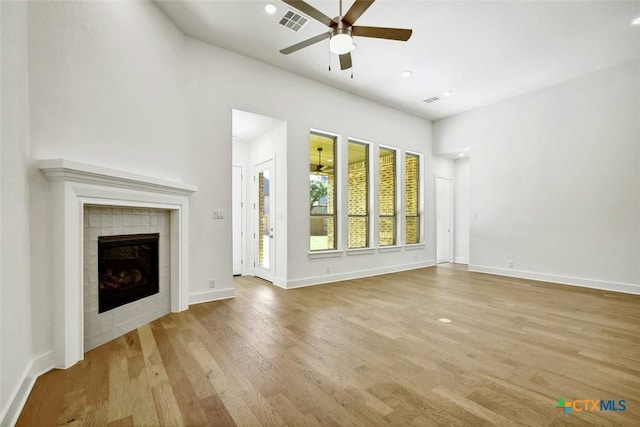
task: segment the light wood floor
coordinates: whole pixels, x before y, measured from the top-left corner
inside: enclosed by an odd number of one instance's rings
[[[640,425],[640,297],[466,272],[462,267],[442,266],[395,274],[286,291],[254,278],[236,278],[236,299],[195,305],[183,313],[171,314],[87,353],[86,359],[66,371],[54,370],[39,378],[19,420],[19,426],[73,425],[146,426],[210,425],[215,426],[373,426],[588,425]],[[565,416],[553,407],[559,399],[625,399],[625,412],[571,412]],[[452,319],[450,325],[437,322],[440,316]]]

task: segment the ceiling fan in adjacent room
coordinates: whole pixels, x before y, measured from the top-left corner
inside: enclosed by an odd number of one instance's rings
[[[316,36],[279,51],[286,55],[312,45],[328,38],[330,39],[329,47],[332,53],[339,55],[341,70],[352,68],[351,52],[355,46],[352,40],[354,36],[406,41],[412,36],[412,29],[358,26],[354,25],[357,19],[373,4],[375,0],[357,0],[346,13],[342,16],[342,0],[340,0],[339,11],[339,16],[332,19],[302,0],[282,0],[287,4],[328,27],[329,31],[320,34]]]
[[[318,163],[315,167],[315,172],[322,172],[329,173],[333,171],[333,168],[329,165],[322,165],[322,154],[323,148],[319,147],[316,149],[318,153]],[[312,168],[315,165],[311,164]]]

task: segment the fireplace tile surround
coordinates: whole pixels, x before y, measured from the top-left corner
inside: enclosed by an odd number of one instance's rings
[[[93,205],[84,205],[84,227],[83,231],[84,253],[83,261],[84,265],[84,343],[85,351],[92,349],[170,312],[171,240],[171,215],[169,210]],[[98,237],[106,236],[146,233],[159,233],[159,293],[149,296],[102,313],[98,313]]]
[[[50,182],[50,203],[52,238],[53,335],[54,365],[58,368],[68,368],[82,359],[89,343],[85,343],[84,316],[85,312],[84,289],[85,272],[84,253],[86,249],[84,244],[85,226],[85,206],[100,207],[107,209],[137,209],[166,211],[170,224],[167,229],[170,236],[169,253],[171,267],[168,280],[170,312],[178,312],[187,309],[189,304],[188,281],[188,264],[189,196],[198,189],[194,186],[65,159],[39,160],[37,166]],[[89,211],[89,226],[92,219]]]

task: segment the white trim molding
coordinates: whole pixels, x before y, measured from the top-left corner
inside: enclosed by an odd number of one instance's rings
[[[640,295],[640,285],[606,281],[543,273],[517,270],[475,265],[469,265],[468,271],[511,277],[527,279],[546,282],[597,289],[607,291],[619,292]]]
[[[326,284],[341,281],[368,277],[417,269],[422,268],[435,266],[435,260],[423,261],[385,267],[342,273],[330,274],[319,276],[315,276],[298,279],[290,280],[283,284],[276,284],[282,288],[287,289]]]
[[[76,182],[87,184],[95,184],[99,186],[119,187],[148,192],[188,196],[197,191],[197,186],[184,184],[122,171],[64,159],[48,159],[38,161],[38,167],[49,180],[56,181]]]
[[[21,379],[11,395],[4,412],[0,413],[0,425],[5,426],[11,426],[15,425],[22,410],[38,377],[42,374],[54,368],[54,355],[52,350],[32,359],[21,375]]]
[[[229,289],[211,290],[193,293],[189,294],[189,305],[209,302],[221,300],[226,299],[230,299],[235,297],[235,289]]]
[[[171,312],[178,312],[187,309],[189,304],[188,285],[188,218],[189,196],[198,189],[194,186],[167,181],[63,159],[39,160],[38,167],[51,183],[50,192],[51,199],[53,240],[52,251],[53,273],[52,281],[53,291],[53,331],[54,363],[56,368],[67,368],[84,358],[83,263],[83,240],[84,204],[112,206],[166,209],[171,211]]]

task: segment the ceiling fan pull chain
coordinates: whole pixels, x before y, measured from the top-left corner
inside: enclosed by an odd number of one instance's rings
[[[331,70],[331,52],[332,51],[328,50],[328,61],[329,59],[328,64],[329,62],[328,69],[330,73]]]

